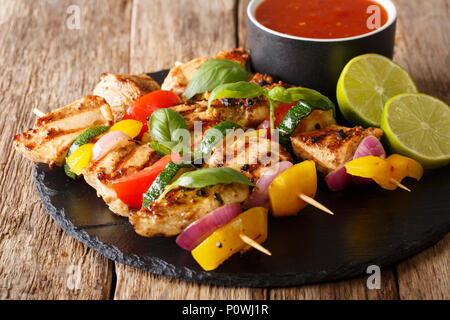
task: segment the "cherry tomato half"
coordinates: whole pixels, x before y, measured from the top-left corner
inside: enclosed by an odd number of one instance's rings
[[[141,139],[143,134],[149,130],[148,125],[148,119],[154,111],[163,108],[167,108],[181,103],[180,98],[174,93],[170,91],[162,90],[157,90],[143,96],[130,105],[125,114],[123,119],[132,119],[137,120],[143,123],[143,126],[140,133],[136,138]]]
[[[118,197],[122,201],[131,208],[136,209],[140,209],[143,201],[143,195],[149,188],[153,182],[166,166],[170,162],[174,162],[181,161],[181,156],[174,152],[173,154],[165,156],[152,165],[133,174],[121,178],[113,182],[112,186]]]
[[[278,106],[274,111],[274,122],[275,128],[279,125],[284,118],[287,113],[296,103],[296,102],[292,103],[285,103]],[[271,138],[270,129],[270,115],[263,121],[262,121],[258,127],[258,129],[267,129],[267,137]]]

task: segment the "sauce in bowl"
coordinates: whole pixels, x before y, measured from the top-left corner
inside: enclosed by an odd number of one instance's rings
[[[381,5],[371,0],[265,0],[256,8],[255,15],[256,20],[266,27],[275,31],[294,36],[309,38],[324,39],[333,39],[351,37],[368,33],[374,31],[388,22],[388,14],[385,8]],[[379,10],[375,8],[370,6],[377,6]]]

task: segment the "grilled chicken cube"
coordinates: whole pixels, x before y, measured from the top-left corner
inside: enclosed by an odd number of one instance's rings
[[[305,160],[312,160],[316,163],[318,171],[323,174],[327,174],[339,168],[352,158],[358,146],[364,138],[371,135],[381,140],[383,133],[381,129],[372,127],[365,129],[359,126],[351,128],[336,125],[332,125],[323,129],[294,135],[291,138],[292,147],[295,154],[298,158]]]
[[[102,198],[113,212],[118,215],[128,217],[130,214],[130,208],[120,200],[112,187],[112,183],[116,180],[122,177],[127,176],[153,164],[160,158],[160,155],[147,144],[139,144],[133,141],[129,141],[127,145],[109,153],[103,158],[93,163],[83,171],[84,178],[88,184],[92,186],[97,191],[97,195]]]
[[[234,122],[246,129],[255,127],[269,115],[269,105],[265,98],[248,99],[223,99],[212,101],[211,110],[208,111],[208,102],[204,100],[196,101],[195,102],[189,101],[183,104],[172,107],[172,109],[180,113],[186,120],[189,130],[193,130],[195,121],[202,121],[202,127],[208,127],[226,120]]]
[[[224,139],[223,143],[216,145],[213,149],[210,156],[207,160],[205,166],[210,167],[221,167],[223,166],[232,168],[246,175],[249,180],[256,183],[266,168],[276,164],[281,161],[292,161],[292,157],[286,150],[286,149],[276,142],[264,137],[251,136],[243,134],[235,138],[229,135]]]
[[[158,202],[153,202],[146,208],[133,213],[129,219],[133,225],[136,233],[146,237],[151,237],[156,235],[173,236],[179,234],[190,224],[216,209],[224,205],[244,202],[249,196],[249,186],[235,183],[236,184],[221,184],[198,189],[194,189],[178,187],[169,192]]]
[[[33,127],[21,134],[16,135],[14,139],[14,145],[17,151],[27,158],[35,162],[39,162],[54,165],[62,165],[69,148],[73,141],[87,128],[97,125],[112,125],[113,118],[109,104],[102,97],[89,95],[64,107],[55,110],[37,119]]]
[[[125,75],[109,73],[105,73],[101,75],[101,80],[94,89],[94,94],[103,97],[111,107],[115,122],[122,119],[123,116],[130,104],[142,96],[156,90],[160,89],[159,85],[156,81],[146,74],[136,75]]]
[[[331,125],[335,125],[336,121],[333,114],[333,110],[321,110],[317,109],[312,111],[310,115],[301,120],[294,132],[293,135],[322,129]]]
[[[186,87],[192,78],[195,72],[206,62],[212,58],[196,58],[185,63],[176,64],[169,72],[162,85],[162,90],[169,90],[174,92],[183,98]],[[216,58],[221,59],[225,59],[235,61],[246,67],[248,59],[248,53],[244,49],[240,48],[230,50],[226,51],[221,51],[217,54]]]

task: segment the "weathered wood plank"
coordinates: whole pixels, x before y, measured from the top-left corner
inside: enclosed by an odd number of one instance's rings
[[[397,33],[394,60],[407,69],[410,73],[417,85],[420,91],[437,97],[448,103],[450,102],[450,79],[448,76],[448,67],[450,64],[450,55],[448,51],[450,44],[450,22],[448,18],[450,11],[450,3],[446,0],[421,1],[419,0],[394,0],[398,10],[398,16]]]
[[[109,299],[113,264],[64,233],[43,209],[32,182],[32,165],[12,149],[12,136],[31,126],[34,120],[32,108],[37,107],[45,111],[64,105],[91,92],[102,71],[128,71],[128,57],[131,8],[128,2],[103,0],[94,2],[87,0],[47,1],[9,0],[0,2],[0,66],[2,72],[0,83],[0,128],[0,189],[1,193],[0,222],[0,299]],[[67,21],[77,24],[75,15],[80,10],[80,29],[68,29]]]
[[[145,271],[122,265],[116,264],[117,282],[115,297],[117,299],[143,299],[172,300],[197,299],[206,300],[211,299],[226,300],[231,299],[236,300],[247,299],[262,300],[266,299],[268,289],[233,288],[217,286],[203,285],[168,278],[151,274]]]
[[[450,235],[447,235],[444,239],[434,246],[419,254],[401,263],[397,267],[397,272],[399,287],[399,295],[401,299],[409,300],[424,299],[435,299],[446,300],[450,299]]]
[[[450,34],[444,30],[450,30],[450,22],[447,18],[450,14],[450,3],[446,0],[423,1],[417,0],[394,0],[398,8],[399,15],[395,55],[395,60],[409,70],[420,91],[437,97],[448,103],[450,102],[450,79],[448,75],[448,67],[450,63],[450,56],[448,50],[450,43]],[[397,266],[397,273],[400,299],[450,299],[450,234],[447,237],[436,245],[420,254],[402,263]]]
[[[231,0],[218,1],[204,1],[200,2],[193,0],[174,1],[156,0],[148,1],[136,0],[133,7],[132,38],[130,68],[131,72],[154,71],[171,67],[175,61],[185,61],[200,56],[213,56],[220,50],[235,47],[235,1]],[[155,275],[116,263],[117,281],[115,299],[265,299],[266,291],[259,289],[254,290],[245,288],[227,288],[189,283]]]
[[[398,295],[397,291],[395,278],[391,268],[381,273],[381,289],[368,289],[366,283],[369,276],[365,277],[360,277],[350,280],[313,285],[309,285],[298,287],[274,289],[270,290],[269,295],[270,299],[279,300],[347,300],[383,300],[398,299]]]

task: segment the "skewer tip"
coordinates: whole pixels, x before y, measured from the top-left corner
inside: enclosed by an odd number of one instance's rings
[[[300,194],[299,197],[304,201],[320,210],[321,210],[331,215],[334,215],[334,212],[333,212],[329,209],[314,199],[304,194]]]
[[[34,114],[39,117],[43,117],[45,114],[45,113],[37,108],[34,108],[33,111]]]
[[[255,249],[269,256],[273,255],[271,253],[271,252],[262,246],[260,244],[244,234],[241,233],[240,236],[241,240]]]
[[[390,181],[392,183],[398,187],[409,192],[411,192],[411,190],[402,184],[398,181],[393,178],[391,178]]]

